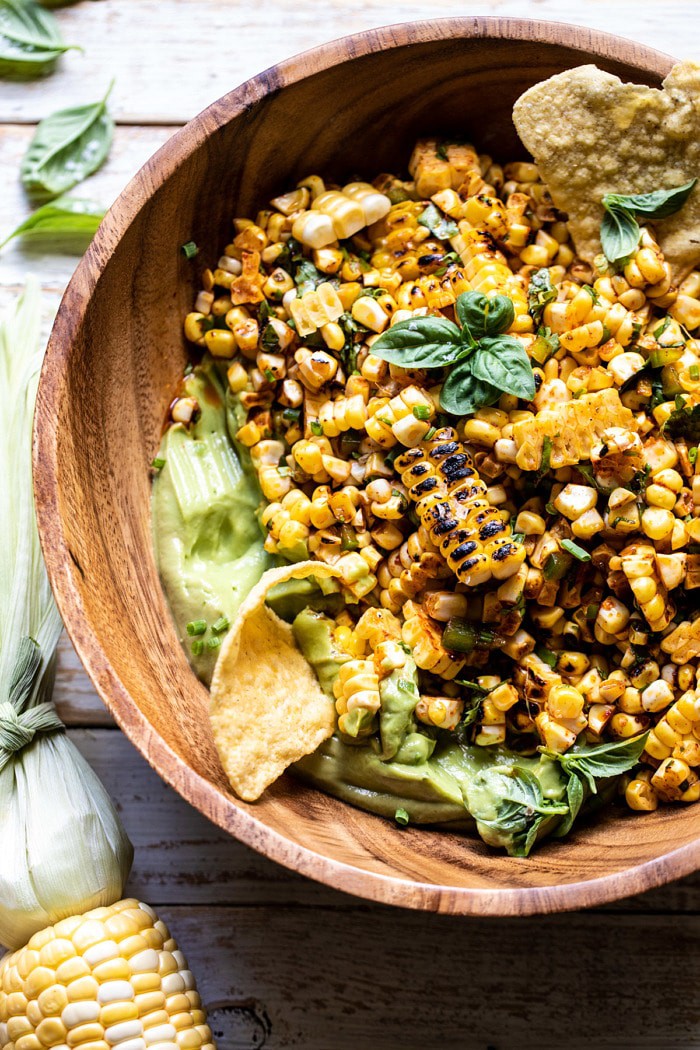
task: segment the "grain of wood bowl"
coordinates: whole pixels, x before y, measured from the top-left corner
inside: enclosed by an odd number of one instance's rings
[[[68,631],[97,690],[123,730],[163,779],[223,830],[287,867],[352,894],[396,905],[450,913],[505,915],[556,911],[599,904],[666,882],[700,868],[700,807],[667,808],[639,817],[614,807],[561,843],[546,844],[526,861],[497,855],[477,839],[437,830],[400,829],[285,776],[252,806],[233,797],[217,757],[207,718],[208,693],[193,675],[177,640],[156,572],[149,530],[149,464],[156,451],[167,409],[187,358],[181,322],[193,299],[199,267],[185,260],[179,246],[194,239],[208,260],[228,241],[232,215],[249,213],[308,171],[372,174],[405,167],[414,138],[425,132],[469,133],[480,149],[505,160],[524,155],[511,122],[512,103],[533,82],[590,61],[625,79],[657,86],[672,64],[671,58],[628,40],[557,23],[491,18],[461,18],[392,26],[336,41],[273,67],[224,96],[174,135],[139,172],[115,203],[69,284],[51,336],[39,390],[35,437],[35,483],[39,526],[51,580]]]

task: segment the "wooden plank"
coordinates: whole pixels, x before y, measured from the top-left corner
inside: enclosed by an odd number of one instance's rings
[[[117,128],[110,155],[102,168],[73,191],[73,195],[96,201],[104,207],[109,207],[131,178],[145,162],[173,133],[173,128],[156,127],[140,128]],[[13,240],[0,252],[0,307],[12,298],[23,284],[29,271],[38,275],[46,292],[44,317],[46,334],[65,287],[78,261],[76,256],[42,252]],[[34,132],[30,126],[0,125],[0,167],[3,173],[3,191],[0,195],[0,241],[12,231],[33,209],[19,181],[20,162]],[[3,82],[1,92],[7,87]]]
[[[114,726],[113,720],[88,678],[70,641],[64,631],[59,643],[56,681],[54,691],[54,699],[60,716],[67,725],[88,726]]]
[[[68,52],[61,61],[60,69],[50,79],[26,83],[3,83],[0,98],[0,122],[35,122],[53,109],[92,100],[104,91],[113,75],[117,79],[110,106],[120,121],[132,123],[181,123],[238,84],[284,58],[340,36],[391,23],[444,16],[489,14],[566,21],[624,35],[675,55],[696,56],[700,53],[700,25],[688,0],[664,0],[662,17],[656,0],[589,1],[586,5],[574,0],[473,0],[466,10],[462,0],[443,0],[438,10],[427,0],[407,0],[398,8],[387,0],[362,0],[349,6],[340,0],[279,0],[274,4],[230,5],[217,0],[170,0],[166,8],[161,0],[103,0],[99,3],[80,2],[57,13],[66,42],[82,46],[84,53]]]
[[[354,907],[355,899],[290,873],[225,835],[164,784],[122,734],[110,729],[71,731],[71,737],[99,775],[116,802],[137,853],[128,891],[155,904],[174,903],[198,905],[231,904],[289,903],[330,907]],[[633,911],[684,912],[690,914],[700,911],[700,874],[606,908],[608,912]]]
[[[505,921],[434,916],[375,908],[332,911],[291,908],[214,908],[164,908],[160,911],[187,957],[211,1017],[220,1050],[303,1048],[307,1050],[356,1050],[360,1048],[444,1050],[562,1050],[696,1050],[700,1045],[700,1012],[696,995],[679,995],[672,958],[689,973],[697,953],[700,918],[692,916],[680,924],[674,916],[615,916],[597,913]]]

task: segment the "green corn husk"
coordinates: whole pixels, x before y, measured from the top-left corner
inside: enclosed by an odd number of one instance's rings
[[[119,900],[130,869],[133,851],[113,805],[100,781],[68,738],[51,702],[55,665],[55,651],[62,624],[50,590],[35,523],[31,473],[31,432],[38,376],[43,354],[40,339],[40,295],[37,283],[31,280],[14,308],[0,322],[0,433],[0,475],[4,481],[0,512],[0,943],[14,949],[25,943],[34,932],[65,917]]]

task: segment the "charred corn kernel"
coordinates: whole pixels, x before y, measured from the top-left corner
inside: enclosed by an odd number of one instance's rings
[[[454,729],[459,723],[462,717],[464,709],[464,702],[458,699],[441,696],[421,695],[415,709],[415,714],[418,719],[425,724],[434,726],[441,729],[448,730]]]
[[[334,286],[328,282],[323,282],[314,290],[308,291],[301,297],[296,297],[289,302],[288,308],[295,323],[298,334],[304,338],[328,324],[336,322],[342,315],[345,309]]]
[[[674,525],[675,519],[670,510],[665,510],[655,505],[644,510],[641,517],[641,521],[642,529],[646,536],[655,541],[662,540],[670,536]]]
[[[526,557],[525,546],[512,542],[512,533],[506,515],[491,506],[485,498],[486,488],[453,429],[445,427],[420,446],[411,449],[396,459],[395,465],[425,527],[452,570],[463,583],[475,585],[486,581],[492,576],[503,579],[517,572]],[[496,539],[503,540],[502,546],[493,547]]]
[[[333,379],[338,369],[338,361],[324,350],[310,350],[303,347],[295,352],[295,360],[299,367],[299,376],[306,387],[312,390],[318,390]]]
[[[630,610],[617,598],[609,596],[600,604],[596,618],[596,622],[608,635],[617,635],[625,629],[630,619]]]
[[[635,776],[627,785],[625,791],[625,800],[628,806],[635,811],[650,812],[658,809],[658,795],[656,789],[647,779],[640,776]]]
[[[648,718],[642,715],[630,715],[623,713],[616,713],[610,720],[609,727],[611,733],[614,737],[624,739],[639,735],[647,729],[649,722]]]
[[[427,614],[433,619],[446,623],[453,618],[463,618],[467,612],[468,603],[466,595],[449,591],[431,591],[425,594],[423,606]]]
[[[420,668],[447,679],[455,678],[464,665],[464,657],[457,653],[446,650],[442,642],[442,629],[427,614],[420,605],[410,600],[405,603],[403,610],[405,619],[402,629],[402,640],[411,648],[416,665]]]
[[[609,704],[592,704],[587,713],[588,725],[591,731],[598,735],[602,734],[609,722],[615,711],[614,706]]]
[[[191,397],[178,398],[173,404],[170,413],[172,419],[174,423],[189,424],[198,410],[198,404],[195,398]]]
[[[540,515],[530,511],[521,511],[518,515],[515,522],[515,531],[524,533],[526,536],[535,535],[543,535],[546,530],[546,524],[544,518]]]
[[[382,333],[389,323],[389,315],[376,299],[360,295],[353,303],[351,311],[353,319],[375,333]]]
[[[27,947],[5,957],[0,963],[0,1045],[6,1046],[8,1037],[13,1045],[38,1050],[54,1046],[99,1050],[164,1042],[200,1049],[215,1050],[204,1012],[198,1009],[198,1024],[179,994],[166,996],[163,991],[171,985],[196,996],[192,975],[168,930],[151,909],[135,900],[123,900],[109,907],[98,908],[82,916],[69,918],[34,935]],[[150,1028],[154,1004],[137,994],[139,983],[148,982],[158,990],[162,1033]],[[110,978],[110,972],[122,974],[120,978]],[[26,990],[7,993],[9,987]]]
[[[227,374],[228,386],[232,393],[238,393],[246,389],[248,382],[248,374],[244,367],[239,362],[235,362],[227,369]]]
[[[552,718],[546,711],[542,711],[535,717],[535,724],[542,743],[547,747],[561,753],[565,752],[575,743],[577,734]]]
[[[491,703],[498,711],[503,712],[509,711],[520,699],[518,692],[512,684],[508,683],[501,683],[491,690],[488,694],[488,698]]]
[[[663,710],[669,706],[673,700],[674,695],[671,687],[661,678],[647,686],[642,692],[641,699],[643,709],[647,712],[654,713]]]
[[[552,718],[558,721],[573,719],[577,718],[582,712],[584,704],[584,699],[582,695],[575,687],[563,684],[553,686],[547,696],[547,709]]]
[[[594,488],[572,483],[566,485],[556,497],[553,502],[557,510],[571,521],[578,519],[581,515],[595,508],[598,496],[597,492]]]
[[[205,340],[203,325],[207,319],[204,313],[195,311],[187,314],[184,323],[184,332],[185,336],[189,341],[201,346],[205,345],[204,338]]]
[[[331,351],[338,351],[342,350],[345,344],[345,335],[341,327],[335,323],[330,323],[322,326],[320,330],[323,340]]]
[[[389,211],[391,207],[391,201],[389,197],[377,191],[371,184],[362,182],[355,182],[344,185],[342,192],[345,196],[357,202],[362,209],[364,220],[364,225],[368,226],[382,219]]]
[[[302,212],[294,221],[292,228],[292,234],[294,238],[312,249],[320,249],[331,244],[337,239],[332,218],[328,215],[316,210]]]
[[[672,756],[663,760],[658,768],[652,776],[651,783],[661,798],[667,801],[679,801],[686,790],[694,781],[695,777],[687,763]]]

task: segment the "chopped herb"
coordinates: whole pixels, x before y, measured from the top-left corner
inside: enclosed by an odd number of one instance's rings
[[[398,688],[409,692],[416,693],[416,688],[415,684],[411,679],[398,678]]]
[[[570,539],[562,539],[561,544],[562,548],[567,551],[577,559],[582,562],[587,562],[591,561],[591,557],[590,553]]]
[[[430,410],[428,406],[424,405],[417,405],[413,407],[413,414],[415,418],[422,421],[427,421],[430,417]]]
[[[698,457],[698,446],[695,446],[688,449],[688,458],[691,465],[695,465]]]
[[[539,469],[538,473],[541,478],[550,468],[552,449],[553,445],[551,437],[545,435],[543,439],[542,449]]]
[[[559,512],[557,510],[552,502],[547,502],[545,508],[548,514],[555,515]]]
[[[418,223],[431,231],[438,240],[446,240],[451,237],[456,236],[459,231],[456,223],[443,215],[434,203],[430,203],[418,217]]]
[[[181,250],[185,258],[190,259],[194,258],[198,253],[199,249],[195,242],[190,241],[185,243],[181,246]]]
[[[391,428],[393,425],[392,421],[388,417],[382,416],[376,416],[377,420],[383,424]]]
[[[264,371],[265,378],[270,382],[275,382],[276,378],[274,372],[270,368],[266,368]]]
[[[461,257],[455,252],[449,252],[444,255],[439,268],[434,271],[434,276],[441,276],[445,274],[450,266],[461,262]]]
[[[395,821],[398,825],[402,827],[406,827],[409,823],[410,819],[408,812],[403,808],[397,808],[395,812]]]
[[[658,341],[661,335],[666,331],[669,326],[671,322],[671,318],[667,315],[659,326],[652,333],[654,338]]]
[[[301,408],[285,408],[282,413],[282,417],[286,420],[292,422],[299,421],[301,414]]]
[[[186,626],[187,634],[190,636],[196,636],[203,635],[207,629],[207,621],[203,619],[199,619],[188,622]]]
[[[278,467],[278,474],[282,477],[289,476],[290,472],[290,467],[286,462]]]
[[[677,396],[676,401],[676,409],[672,412],[662,428],[664,434],[675,440],[682,438],[696,446],[700,441],[700,404],[696,404],[691,408],[686,408],[683,399]]]
[[[160,470],[166,465],[166,459],[157,457],[151,461],[151,467],[156,470]]]
[[[571,565],[571,556],[568,552],[562,551],[554,551],[549,555],[544,564],[543,569],[543,573],[545,580],[562,580],[567,573]]]
[[[441,160],[445,161],[449,161],[448,155],[446,149],[446,143],[440,143],[436,149],[436,157]]]
[[[544,267],[531,273],[528,291],[528,307],[531,315],[536,324],[541,321],[543,312],[546,305],[554,300],[557,294],[556,289],[552,287],[550,273],[548,268]]]
[[[192,642],[191,647],[191,651],[194,656],[198,656],[202,654],[204,649],[204,643],[203,639],[199,638],[195,638]]]
[[[215,635],[208,638],[206,642],[207,647],[211,650],[214,650],[221,646],[221,638]]]
[[[551,668],[556,666],[558,658],[557,654],[543,647],[538,647],[535,651],[537,656]]]
[[[700,367],[696,364],[692,364],[689,368],[689,375],[692,381],[696,381],[700,380]]]
[[[593,303],[596,304],[599,302],[599,295],[592,286],[585,284],[582,290],[589,294],[592,299]]]
[[[523,543],[525,540],[525,534],[521,532],[513,532],[511,537],[513,542],[518,543]]]
[[[352,551],[360,549],[355,529],[351,526],[347,524],[342,524],[340,532],[341,538],[341,550],[346,551]]]
[[[217,633],[221,633],[225,631],[229,628],[230,624],[230,620],[224,614],[213,623],[211,628],[213,632]]]
[[[646,463],[643,468],[635,472],[630,483],[630,488],[632,492],[639,495],[643,495],[649,482],[651,471],[651,465]]]
[[[586,608],[585,614],[586,620],[590,622],[594,621],[597,617],[600,606],[596,603],[592,603],[594,604],[589,604]]]
[[[316,436],[323,436],[323,427],[321,423],[317,420],[312,420],[309,425],[311,432]]]
[[[426,433],[423,440],[431,440],[434,436],[437,431],[435,427],[431,427]]]

